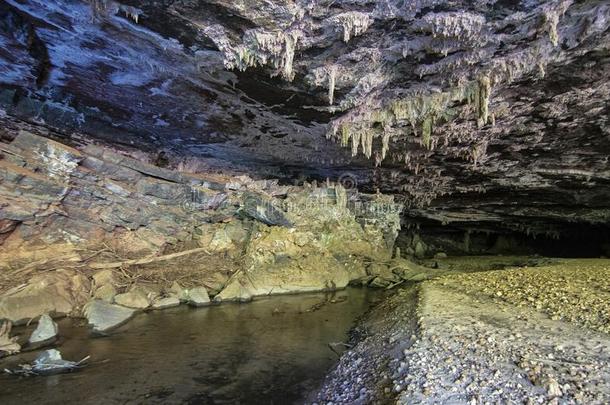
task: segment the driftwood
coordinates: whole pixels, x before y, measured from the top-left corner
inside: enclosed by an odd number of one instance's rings
[[[11,354],[18,353],[21,348],[17,341],[17,337],[10,337],[12,326],[12,322],[5,322],[0,325],[0,352],[3,352],[7,354]]]
[[[195,248],[197,249],[188,250],[180,252],[159,256],[153,256],[140,259],[133,259],[116,262],[102,263],[92,263],[87,266],[93,269],[110,269],[133,265],[138,265],[147,264],[155,262],[165,261],[192,254],[203,252],[207,254],[211,254],[204,248]]]

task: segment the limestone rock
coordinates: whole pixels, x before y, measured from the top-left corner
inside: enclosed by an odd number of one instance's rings
[[[189,305],[197,307],[210,305],[210,299],[207,291],[205,287],[197,287],[192,289],[188,290],[188,303]]]
[[[99,300],[93,300],[86,305],[84,312],[85,317],[86,317],[94,332],[99,333],[103,333],[109,331],[122,325],[134,316],[135,310],[121,306],[112,304]]]
[[[53,343],[57,339],[58,331],[58,327],[57,325],[48,314],[44,314],[39,318],[38,324],[36,328],[30,337],[28,341],[28,347],[32,348],[36,348],[44,346]]]
[[[185,302],[189,300],[188,294],[188,290],[184,289],[179,283],[175,281],[172,285],[169,290],[170,293],[178,298],[181,302]]]
[[[92,277],[96,287],[98,287],[110,284],[111,285],[116,285],[117,280],[114,271],[107,269],[109,270],[102,270],[95,273]]]
[[[18,324],[23,323],[47,313],[53,316],[61,316],[80,312],[79,308],[89,300],[90,282],[86,277],[74,271],[68,270],[58,270],[32,277],[25,287],[20,287],[9,291],[0,298],[0,319],[6,319]]]
[[[309,256],[292,259],[282,259],[272,264],[261,264],[250,269],[247,273],[233,278],[225,288],[215,297],[215,301],[247,301],[256,296],[341,289],[346,287],[350,280],[350,275],[348,270],[332,256]]]
[[[157,298],[152,304],[152,308],[157,310],[170,308],[174,307],[179,306],[181,302],[179,298],[175,296],[171,296],[169,297],[161,298]]]
[[[105,284],[95,290],[93,297],[97,299],[100,299],[107,302],[113,302],[115,297],[117,294],[116,288],[113,285],[109,284]]]
[[[140,309],[144,309],[149,307],[151,303],[148,293],[143,289],[137,287],[125,293],[116,295],[114,298],[115,303],[129,308]]]

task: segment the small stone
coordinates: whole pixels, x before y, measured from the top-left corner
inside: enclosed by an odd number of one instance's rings
[[[562,393],[561,389],[558,383],[555,379],[552,378],[548,380],[547,387],[547,391],[548,394],[550,398],[559,397],[563,394]]]
[[[30,337],[27,345],[31,348],[38,348],[52,343],[56,341],[58,333],[58,327],[57,325],[48,314],[44,314],[39,318],[38,324],[36,328]]]
[[[210,300],[209,296],[205,287],[197,287],[188,291],[188,304],[192,306],[198,307],[203,306],[210,305]]]

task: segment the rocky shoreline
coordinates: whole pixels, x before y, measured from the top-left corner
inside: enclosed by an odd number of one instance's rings
[[[363,194],[334,183],[287,186],[271,181],[215,174],[193,174],[152,164],[143,156],[90,143],[68,146],[34,133],[41,128],[16,129],[11,143],[0,143],[0,214],[2,242],[0,252],[0,319],[15,325],[37,321],[42,315],[86,317],[94,332],[105,333],[126,322],[138,311],[157,310],[183,304],[202,306],[229,301],[246,302],[258,296],[344,289],[349,283],[388,289],[408,280],[421,280],[441,274],[443,270],[423,267],[401,257],[394,245],[400,226],[401,206],[389,196]],[[10,334],[5,333],[12,346],[5,354],[16,352]]]
[[[562,260],[539,267],[523,267],[485,271],[474,274],[450,274],[406,288],[396,293],[369,315],[363,324],[365,337],[352,349],[344,354],[312,403],[393,403],[410,404],[455,403],[474,404],[492,402],[507,403],[604,404],[610,400],[610,335],[601,331],[608,327],[610,259]],[[565,288],[558,297],[556,285],[560,282]],[[514,298],[522,295],[535,297],[534,300]],[[498,283],[509,278],[513,283]]]

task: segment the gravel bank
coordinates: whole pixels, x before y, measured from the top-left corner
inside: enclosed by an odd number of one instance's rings
[[[610,402],[610,337],[607,333],[608,323],[610,260],[563,260],[535,268],[514,268],[470,274],[453,274],[398,292],[372,313],[363,325],[368,333],[353,350],[347,352],[318,395],[318,403],[399,403],[403,404],[432,403],[509,403],[604,404]]]

